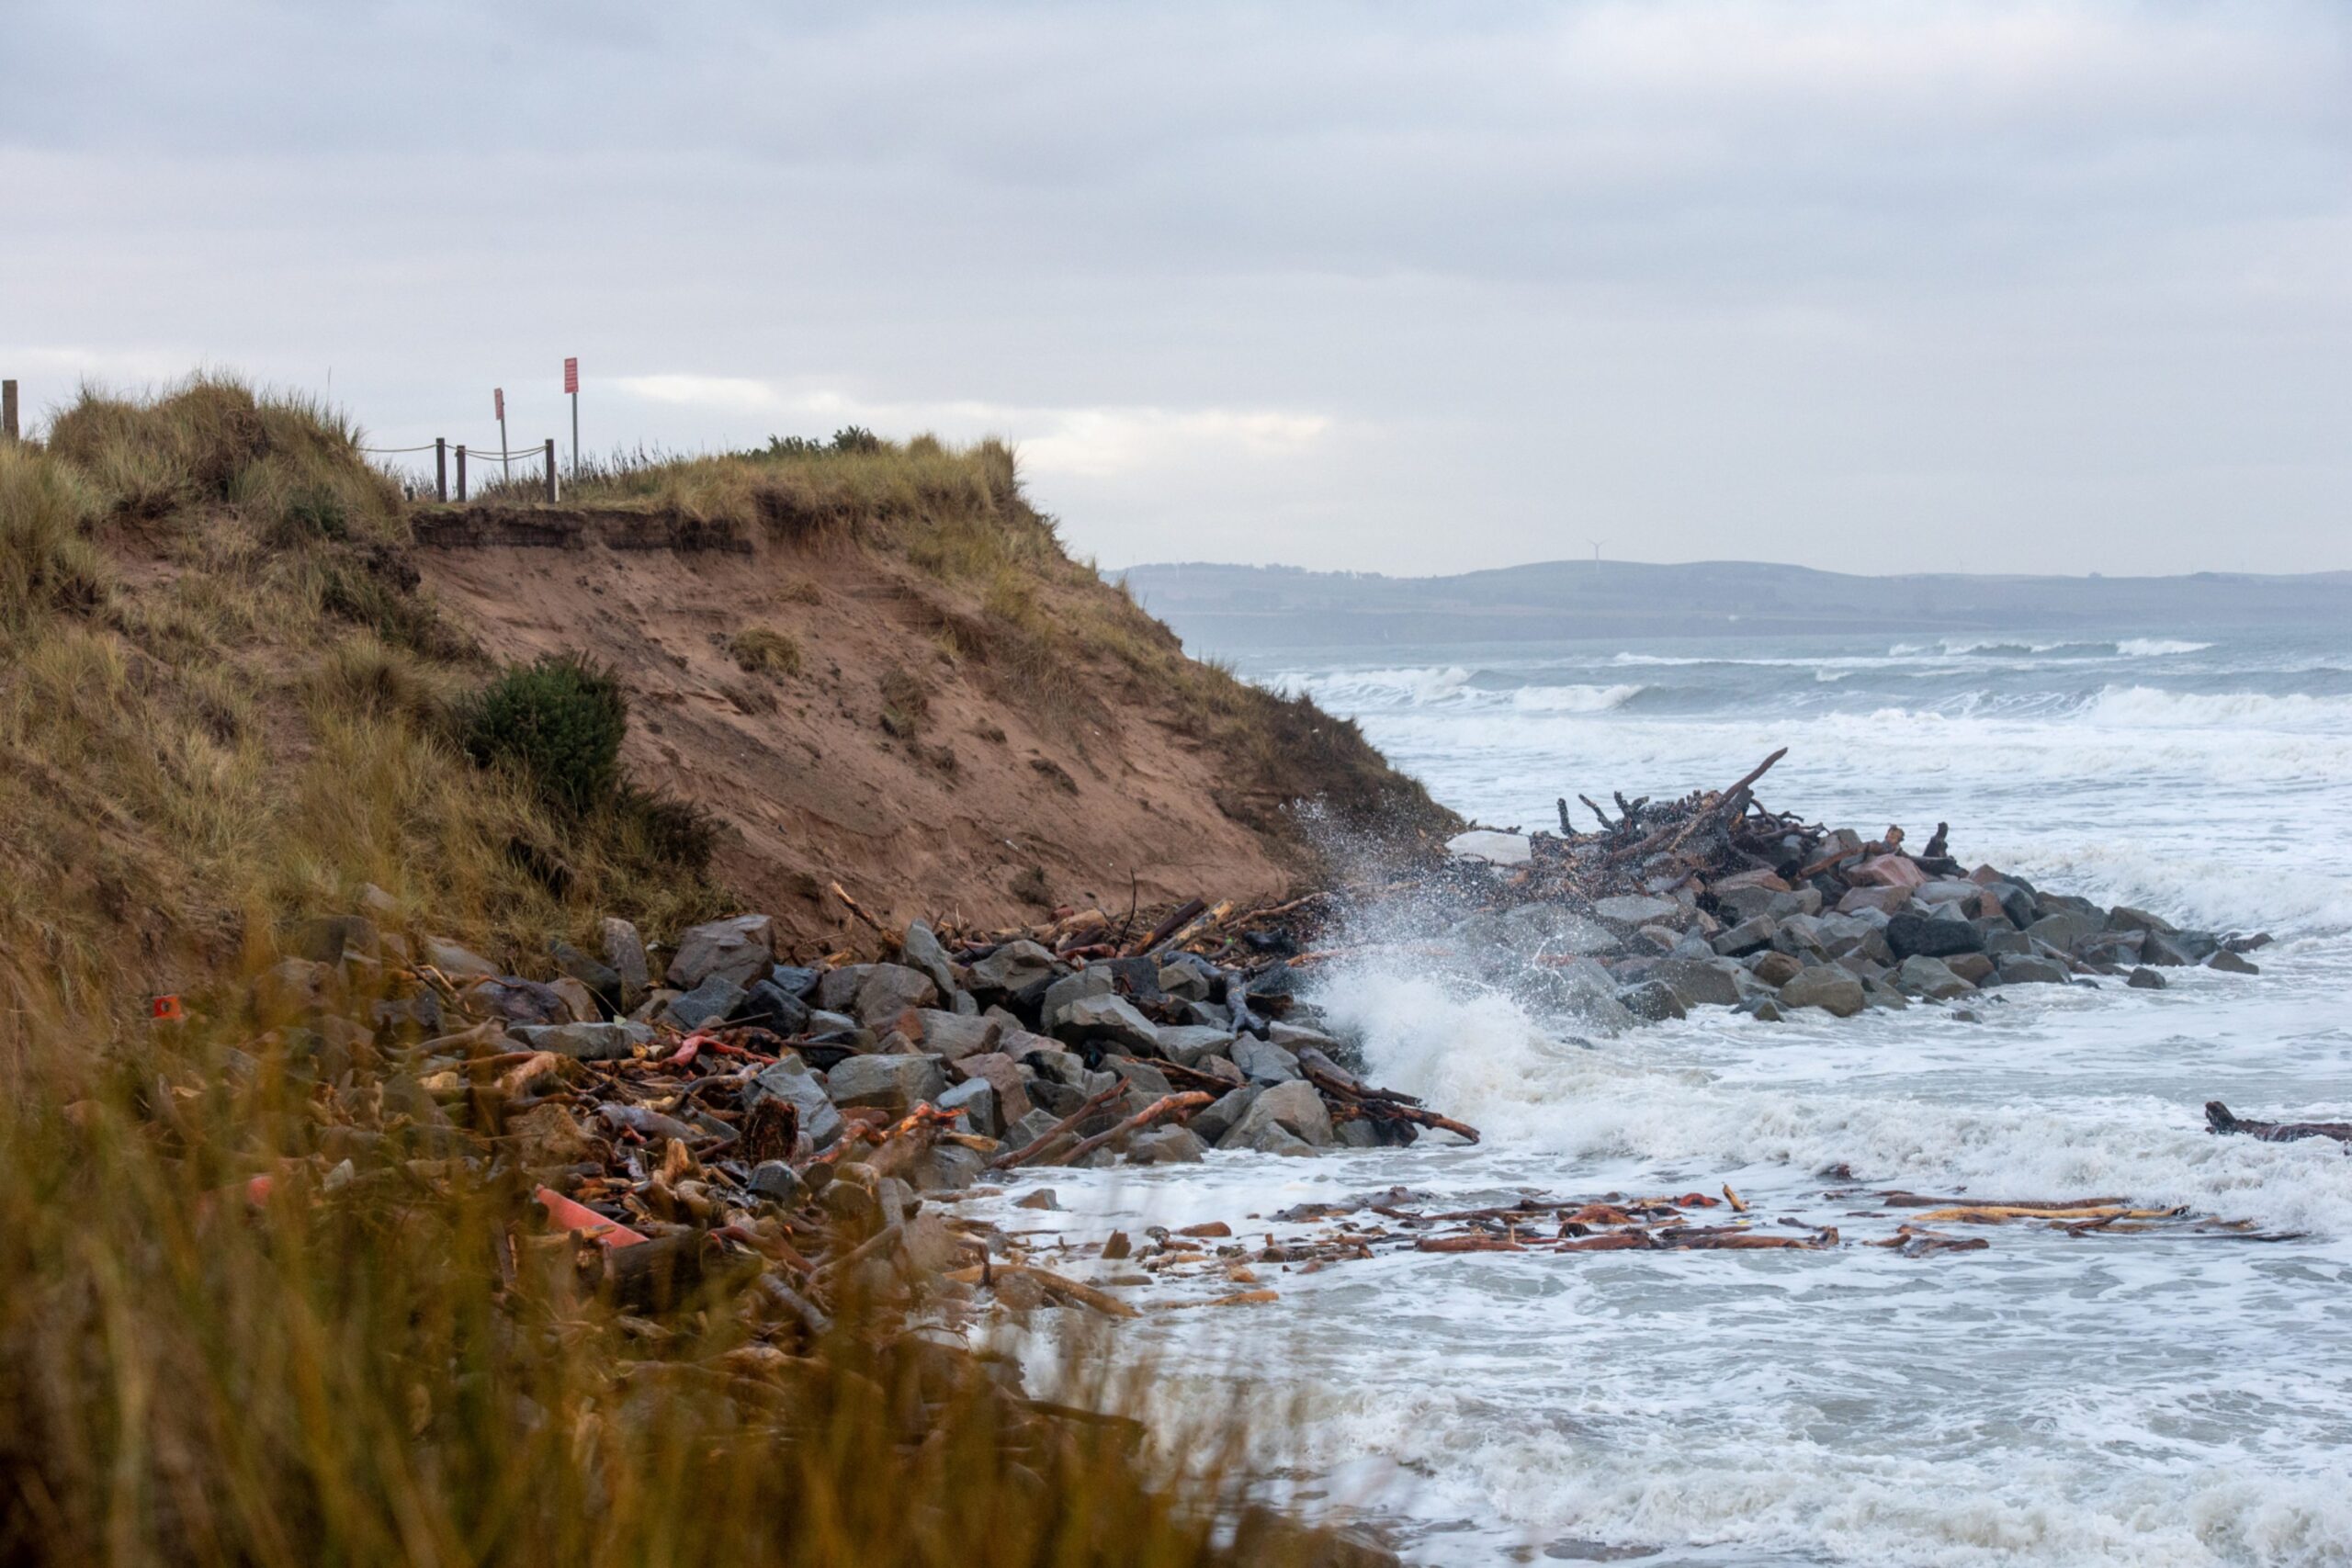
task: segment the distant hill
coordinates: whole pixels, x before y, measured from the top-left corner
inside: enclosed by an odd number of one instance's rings
[[[2352,626],[2352,572],[2279,576],[2210,572],[2177,577],[1937,575],[1871,577],[1758,562],[1702,562],[1670,565],[1585,560],[1544,562],[1445,577],[1414,578],[1204,563],[1143,564],[1120,573],[1139,601],[1198,649],[1215,650],[1440,642],[1548,640],[1586,637],[1701,637],[1836,633],[1947,634],[2029,626],[2058,631],[2152,632],[2173,628],[2336,618]]]

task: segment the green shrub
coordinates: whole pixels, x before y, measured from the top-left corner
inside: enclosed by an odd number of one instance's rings
[[[856,425],[850,425],[837,431],[832,439],[832,449],[839,453],[874,454],[881,452],[885,446],[883,441],[871,430]]]
[[[278,513],[270,522],[267,536],[273,544],[290,547],[316,540],[344,541],[351,533],[349,510],[342,497],[328,489],[303,489],[288,497]]]
[[[620,783],[619,750],[627,728],[627,702],[614,672],[576,655],[551,655],[508,670],[467,703],[459,715],[459,735],[465,750],[479,764],[505,766],[525,778],[548,806],[576,814],[610,798]]]
[[[703,806],[624,782],[613,801],[613,849],[621,859],[669,875],[680,873],[697,877],[706,874],[714,857],[721,829],[720,820]]]

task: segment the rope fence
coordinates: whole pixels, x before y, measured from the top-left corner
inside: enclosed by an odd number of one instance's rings
[[[474,465],[485,462],[499,464],[501,483],[514,483],[510,465],[515,461],[542,464],[539,488],[543,501],[551,505],[558,501],[560,481],[553,438],[524,448],[476,447],[442,438],[420,446],[386,447],[358,446],[356,450],[373,456],[401,456],[428,452],[434,453],[431,491],[435,501],[446,502],[451,500],[451,455],[455,457],[455,500],[461,504],[470,500],[469,471]],[[424,483],[419,479],[416,486],[421,492]]]

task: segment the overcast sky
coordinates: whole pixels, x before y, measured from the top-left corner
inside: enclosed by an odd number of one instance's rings
[[[0,366],[44,409],[86,377],[135,386],[207,364],[333,394],[380,441],[496,440],[489,389],[506,388],[516,443],[565,433],[560,356],[582,358],[585,444],[707,447],[839,426],[1016,439],[1035,496],[1104,564],[1191,558],[1430,573],[1601,551],[1623,559],[1764,558],[1848,570],[2143,570],[2352,569],[2352,6],[2340,0],[2064,3],[2061,0],[1595,0],[1567,5],[956,6],[251,4],[6,0],[0,40]]]

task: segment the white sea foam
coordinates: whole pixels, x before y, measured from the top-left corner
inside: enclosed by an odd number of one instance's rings
[[[2164,638],[2132,638],[2120,641],[2115,649],[2121,656],[2129,658],[2149,658],[2180,655],[2208,650],[2213,647],[2213,643]]]
[[[2166,990],[2018,986],[1972,999],[1979,1022],[1931,1007],[1767,1024],[1714,1012],[1603,1038],[1445,975],[1414,951],[1374,952],[1322,972],[1316,996],[1377,1078],[1483,1128],[1486,1141],[1296,1162],[1218,1153],[1200,1167],[1053,1174],[1069,1214],[1017,1213],[1023,1227],[1249,1221],[1251,1232],[1289,1204],[1410,1186],[1438,1207],[1506,1204],[1520,1193],[1679,1192],[1733,1184],[1761,1215],[1838,1226],[1848,1244],[1831,1253],[1380,1256],[1315,1272],[1258,1265],[1280,1301],[1250,1312],[1149,1314],[1130,1330],[1170,1369],[1154,1395],[1210,1409],[1244,1376],[1306,1399],[1306,1419],[1264,1457],[1306,1487],[1384,1512],[1415,1562],[1500,1565],[1593,1541],[1666,1548],[1666,1561],[1755,1568],[2155,1563],[2163,1568],[2305,1568],[2352,1562],[2352,1496],[2338,1474],[2352,1428],[2352,1162],[2327,1143],[2266,1144],[2204,1132],[2205,1100],[2253,1115],[2352,1116],[2352,721],[2339,632],[2259,650],[2242,641],[1959,639],[1817,660],[1771,645],[1476,663],[1462,649],[1399,650],[1397,670],[1302,674],[1441,797],[1492,821],[1544,820],[1560,794],[1670,795],[1726,781],[1784,744],[1767,803],[1833,823],[1951,823],[1956,854],[2016,869],[2047,888],[2139,905],[2188,926],[2277,931],[2255,977],[2172,969]],[[1856,1181],[1987,1198],[2121,1194],[2304,1235],[2272,1243],[1991,1228],[1986,1251],[1917,1260],[1869,1246],[1905,1214],[1840,1190]],[[2197,689],[2147,661],[2206,653]],[[1645,687],[1611,685],[1609,670],[1641,665]]]

